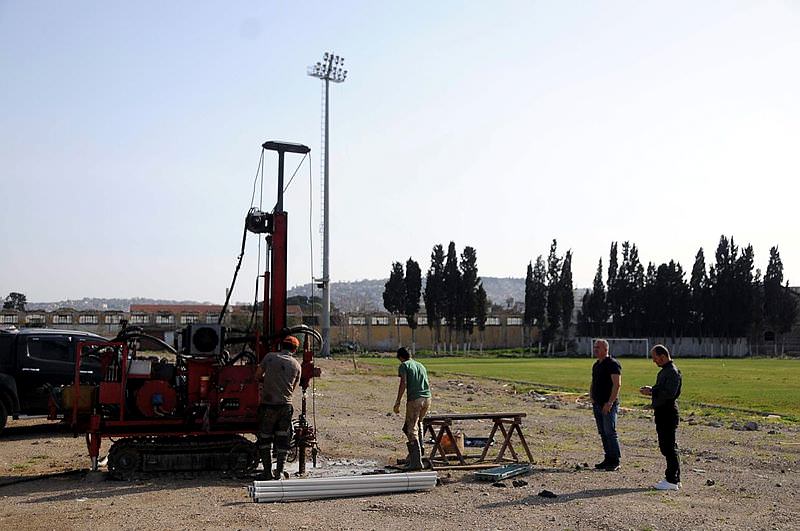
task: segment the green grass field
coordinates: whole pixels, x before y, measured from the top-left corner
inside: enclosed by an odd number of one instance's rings
[[[683,374],[682,409],[695,405],[717,406],[763,413],[774,413],[794,421],[800,421],[800,360],[758,359],[680,359],[675,361]],[[589,358],[534,358],[520,359],[498,358],[419,358],[433,376],[464,375],[514,382],[530,388],[549,388],[578,392],[587,392],[591,378],[591,366],[594,360]],[[619,360],[623,366],[621,399],[622,405],[644,405],[648,399],[638,394],[639,386],[654,384],[658,368],[651,360],[623,358]],[[364,358],[361,363],[384,367],[391,372],[398,362],[392,358]]]

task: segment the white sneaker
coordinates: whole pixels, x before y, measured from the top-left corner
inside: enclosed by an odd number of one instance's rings
[[[672,490],[676,491],[680,489],[681,484],[679,483],[676,484],[668,482],[665,478],[653,486],[657,490]]]

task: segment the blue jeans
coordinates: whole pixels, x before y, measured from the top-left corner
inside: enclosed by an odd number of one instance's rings
[[[600,434],[604,450],[605,461],[612,463],[619,463],[621,454],[616,427],[619,403],[615,401],[609,413],[605,414],[602,412],[603,404],[593,404],[593,411],[597,426],[598,432]]]

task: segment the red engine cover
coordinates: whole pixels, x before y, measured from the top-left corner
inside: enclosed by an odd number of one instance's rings
[[[136,401],[137,409],[146,417],[156,417],[163,416],[158,413],[169,414],[174,413],[177,403],[176,391],[164,380],[150,380],[145,382],[136,393]]]
[[[251,364],[241,366],[230,366],[221,368],[218,375],[216,400],[219,418],[231,421],[247,422],[256,420],[259,401],[259,386],[255,378],[255,369]]]

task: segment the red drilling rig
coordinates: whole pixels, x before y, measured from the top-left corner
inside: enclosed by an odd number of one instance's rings
[[[222,325],[228,300],[216,324],[190,324],[180,332],[177,349],[140,329],[126,325],[112,342],[82,342],[77,346],[74,383],[64,391],[65,417],[76,433],[85,435],[93,470],[97,469],[101,443],[104,438],[114,441],[108,452],[108,469],[113,477],[127,478],[143,472],[222,470],[241,473],[254,470],[258,463],[256,445],[243,435],[257,433],[260,383],[255,380],[255,369],[268,352],[277,350],[280,340],[290,334],[300,338],[302,347],[301,379],[302,401],[299,418],[295,419],[290,459],[298,459],[300,475],[304,473],[308,448],[315,465],[317,452],[316,433],[307,416],[307,389],[320,370],[314,366],[314,350],[321,345],[321,334],[306,325],[287,327],[287,236],[288,214],[283,208],[284,176],[284,157],[286,153],[309,154],[309,148],[299,144],[270,141],[262,145],[262,149],[278,152],[277,203],[270,213],[251,208],[246,217],[242,248],[233,283],[241,264],[247,232],[264,235],[267,243],[267,267],[263,277],[263,328],[254,332],[230,329]],[[174,357],[167,358],[139,355],[141,341],[154,341],[173,353]],[[87,381],[85,365],[99,366],[99,381]]]

